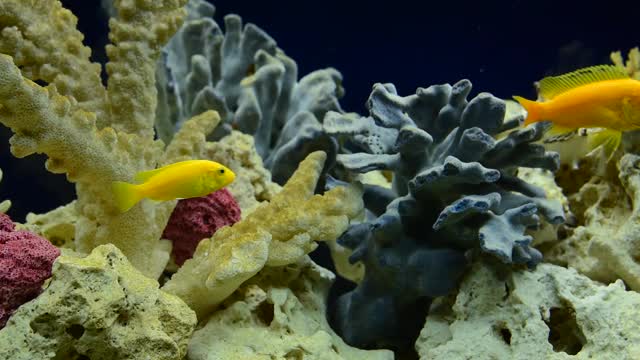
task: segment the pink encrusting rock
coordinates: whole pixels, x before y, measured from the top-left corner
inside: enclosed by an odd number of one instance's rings
[[[181,265],[192,256],[198,244],[202,239],[211,237],[220,227],[232,224],[240,220],[241,212],[239,205],[227,189],[221,189],[204,197],[186,199],[180,200],[175,208],[163,233],[163,238],[171,240],[173,244],[173,254],[176,264]]]
[[[15,225],[7,215],[0,213],[0,329],[4,326],[11,315],[20,305],[36,297],[42,290],[42,285],[45,280],[50,277],[53,263],[60,254],[59,249],[43,238],[28,231],[15,231]]]

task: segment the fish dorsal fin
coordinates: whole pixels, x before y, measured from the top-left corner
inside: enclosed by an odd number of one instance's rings
[[[591,83],[607,80],[623,79],[630,78],[623,68],[613,65],[598,65],[577,70],[560,76],[546,77],[539,82],[539,92],[542,97],[549,100],[560,94],[577,87]]]
[[[163,167],[151,170],[143,171],[138,173],[134,176],[134,180],[141,183],[146,181],[162,172],[171,168],[185,165],[186,161],[182,161],[184,162],[179,162],[167,165]]]

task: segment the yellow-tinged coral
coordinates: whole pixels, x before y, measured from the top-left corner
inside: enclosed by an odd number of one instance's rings
[[[75,248],[85,254],[100,244],[112,243],[119,247],[137,268],[150,277],[157,278],[169,259],[168,247],[159,239],[175,202],[156,204],[145,202],[124,214],[117,212],[112,199],[111,182],[115,180],[131,181],[135,173],[155,167],[162,159],[163,143],[152,139],[155,113],[155,98],[154,69],[160,47],[178,27],[184,15],[182,7],[187,0],[145,1],[115,1],[120,18],[111,21],[113,45],[107,49],[112,62],[108,65],[109,81],[108,90],[103,89],[99,79],[99,66],[88,62],[89,50],[81,46],[81,34],[73,29],[77,19],[56,1],[8,1],[0,3],[0,26],[7,37],[0,50],[14,56],[19,69],[9,56],[0,54],[0,122],[11,128],[15,134],[11,140],[11,150],[15,156],[22,157],[35,153],[45,153],[49,158],[46,164],[48,170],[55,173],[66,173],[69,180],[76,183],[77,200],[74,207],[78,217],[75,223]],[[42,88],[31,80],[50,82]],[[65,34],[70,38],[61,40]]]
[[[0,4],[0,53],[12,55],[15,65],[19,66],[24,76],[34,81],[38,80],[54,85],[60,94],[75,98],[79,109],[95,113],[101,128],[107,124],[106,91],[102,85],[100,76],[101,66],[90,62],[90,49],[82,44],[83,36],[76,28],[77,18],[68,10],[63,8],[58,1],[28,0],[2,0]]]
[[[216,312],[204,322],[202,327],[193,334],[188,347],[188,356],[190,360],[234,359],[254,359],[259,360],[303,358],[307,360],[317,359],[330,360],[348,359],[387,360],[393,359],[393,353],[388,350],[360,350],[347,345],[330,327],[326,319],[326,300],[334,275],[329,271],[317,265],[306,256],[294,264],[278,267],[268,267],[246,282],[230,297],[224,303],[223,309]]]
[[[177,30],[181,25],[187,11],[182,8],[187,0],[113,0],[119,16],[109,20],[110,30],[109,37],[113,44],[105,47],[110,61],[105,67],[109,76],[108,89],[111,117],[110,126],[116,129],[149,137],[153,136],[153,128],[157,101],[156,97],[155,78],[156,61],[161,48]]]
[[[235,291],[242,283],[253,276],[265,266],[281,266],[294,263],[317,247],[316,241],[333,240],[345,231],[349,224],[350,219],[357,217],[363,211],[362,190],[354,186],[334,188],[323,195],[314,195],[314,190],[327,156],[324,152],[313,152],[301,163],[298,169],[283,188],[269,203],[263,203],[244,219],[230,227],[225,227],[217,231],[212,238],[201,241],[197,248],[193,258],[184,263],[183,267],[166,283],[163,289],[180,297],[201,317],[215,309],[217,305]]]
[[[613,63],[618,66],[624,68],[631,77],[640,80],[640,49],[637,47],[630,50],[627,56],[627,60],[625,61],[620,51],[613,52],[610,56]]]
[[[0,334],[0,358],[20,360],[45,359],[74,359],[83,356],[94,360],[105,359],[182,359],[186,353],[187,344],[196,324],[195,314],[179,298],[161,291],[157,282],[144,276],[134,268],[114,245],[104,245],[95,248],[89,256],[81,257],[66,249],[54,264],[52,277],[46,289],[35,299],[23,305],[16,311]]]
[[[66,248],[75,249],[74,241],[76,230],[76,223],[78,216],[76,209],[76,202],[74,201],[66,205],[59,207],[45,214],[37,214],[31,213],[27,214],[26,221],[24,224],[16,224],[21,229],[31,231],[49,240],[54,245],[60,248]]]
[[[211,142],[206,144],[203,158],[223,163],[233,170],[237,175],[235,180],[228,188],[238,203],[242,211],[242,217],[246,216],[258,206],[261,202],[270,200],[282,189],[279,185],[271,181],[271,174],[264,166],[261,158],[256,151],[253,137],[235,130],[217,142]]]

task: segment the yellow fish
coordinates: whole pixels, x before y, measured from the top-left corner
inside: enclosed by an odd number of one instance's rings
[[[149,198],[153,200],[162,201],[177,199],[200,197],[205,196],[231,183],[235,178],[233,171],[223,165],[216,162],[205,160],[189,160],[171,164],[157,169],[141,172],[135,175],[135,180],[142,184],[134,184],[118,181],[111,183],[118,209],[122,212],[127,211],[144,198]]]
[[[527,110],[527,116],[524,125],[542,121],[551,121],[553,126],[549,134],[566,136],[575,132],[581,128],[601,128],[589,136],[589,149],[592,150],[604,144],[605,154],[610,158],[620,144],[623,131],[635,130],[640,128],[640,81],[629,78],[625,70],[613,65],[599,65],[581,69],[564,75],[544,78],[539,82],[539,95],[547,101],[541,102],[528,100],[518,96],[513,97]]]

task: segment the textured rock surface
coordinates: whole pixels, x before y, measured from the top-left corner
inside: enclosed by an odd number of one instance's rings
[[[583,160],[576,169],[563,169],[558,175],[558,181],[567,195],[569,207],[576,218],[576,227],[570,230],[567,236],[545,252],[545,258],[549,261],[574,268],[593,279],[608,283],[620,278],[633,290],[640,291],[640,156],[626,153],[617,163],[613,162],[603,168],[601,159],[594,155]]]
[[[416,347],[422,359],[436,360],[441,359],[545,359],[549,360],[570,359],[620,359],[631,360],[640,358],[640,294],[625,290],[621,280],[607,286],[596,283],[573,270],[549,264],[540,264],[535,271],[517,271],[505,276],[505,269],[498,270],[490,265],[477,263],[463,282],[453,305],[444,302],[433,307],[419,338]]]
[[[232,224],[240,220],[241,213],[238,204],[227,189],[221,189],[204,197],[180,200],[176,206],[163,233],[163,238],[172,240],[173,244],[172,253],[176,265],[182,265],[187,259],[191,258],[198,244],[202,239],[211,237],[221,227]]]
[[[81,258],[70,252],[64,254],[55,262],[50,284],[38,298],[20,307],[0,332],[0,358],[16,360],[89,358],[93,360],[105,359],[182,359],[186,352],[187,343],[196,323],[195,313],[178,298],[159,290],[157,282],[144,276],[132,266],[114,245],[104,245],[96,248],[89,256]]]
[[[7,215],[0,213],[0,329],[4,326],[11,315],[19,306],[36,297],[41,292],[44,281],[51,276],[52,264],[60,254],[59,250],[45,239],[33,233],[26,231],[15,231],[13,222]]]
[[[209,319],[204,327],[195,332],[190,342],[188,355],[190,360],[242,359],[262,360],[281,359],[368,360],[393,360],[393,354],[387,350],[368,351],[356,349],[349,346],[332,331],[325,318],[325,299],[334,276],[331,272],[316,265],[305,256],[300,262],[282,267],[267,268],[248,281],[224,303],[224,309],[217,312]]]

